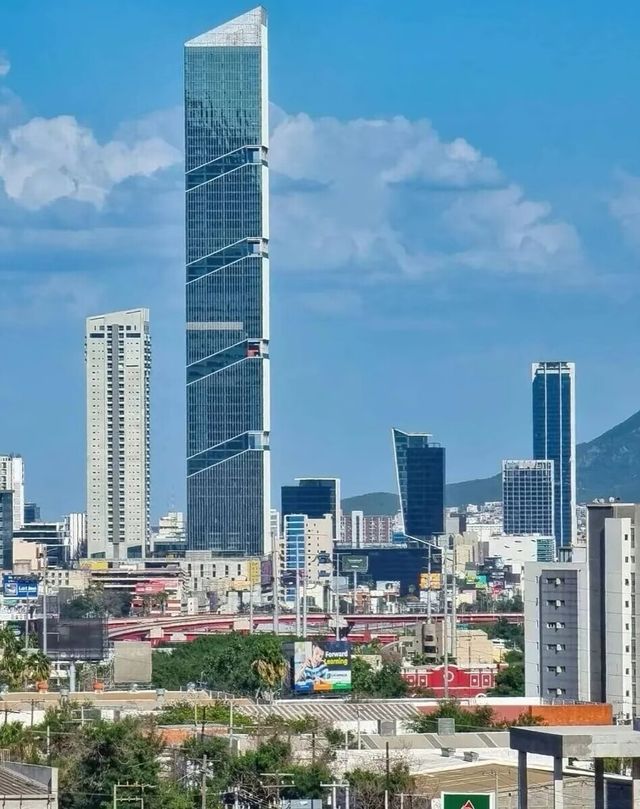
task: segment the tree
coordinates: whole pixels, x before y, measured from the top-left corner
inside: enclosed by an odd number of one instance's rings
[[[42,651],[36,651],[30,653],[26,658],[25,672],[27,679],[36,682],[48,680],[50,674],[51,664],[49,659]]]
[[[506,653],[505,658],[505,666],[500,669],[496,675],[494,688],[489,693],[499,696],[524,696],[524,658],[523,653],[519,650],[515,649]]]
[[[482,706],[465,708],[455,699],[441,700],[435,712],[421,715],[410,724],[412,731],[418,733],[436,733],[438,728],[438,718],[449,718],[454,720],[456,731],[471,732],[490,729],[496,727],[493,709],[488,706]]]
[[[411,776],[406,763],[395,763],[390,767],[388,779],[383,766],[376,771],[356,769],[346,774],[347,779],[351,787],[353,798],[352,806],[356,809],[382,809],[385,805],[385,789],[392,795],[402,793],[411,792],[414,785],[414,780]]]
[[[398,662],[385,663],[378,670],[374,670],[368,662],[361,658],[355,657],[352,662],[352,689],[355,695],[370,696],[381,698],[395,698],[405,696],[408,690],[407,683],[403,680],[401,666]]]

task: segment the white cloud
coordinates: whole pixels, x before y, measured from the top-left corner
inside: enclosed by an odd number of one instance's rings
[[[25,208],[37,210],[59,199],[71,199],[101,207],[112,188],[130,177],[141,176],[147,177],[180,161],[182,156],[177,148],[158,136],[149,136],[135,140],[114,140],[100,145],[91,130],[81,125],[71,116],[59,116],[51,119],[33,118],[24,125],[13,127],[0,142],[0,174],[7,196]]]
[[[0,51],[0,78],[5,77],[10,72],[11,66],[10,61],[8,57],[4,52]]]
[[[454,269],[524,273],[569,272],[579,267],[582,261],[579,237],[571,225],[554,218],[548,203],[529,200],[519,186],[505,178],[492,158],[486,156],[461,137],[448,142],[440,137],[428,120],[410,121],[402,117],[385,120],[354,120],[343,122],[333,118],[312,118],[304,114],[288,115],[277,108],[272,116],[273,126],[269,159],[273,170],[272,245],[274,264],[305,270],[351,270],[374,277],[391,277],[398,274],[416,278],[430,272]]]
[[[634,246],[640,248],[640,178],[625,172],[618,172],[616,176],[618,187],[616,194],[609,200],[609,209],[612,216],[616,219],[629,242]]]

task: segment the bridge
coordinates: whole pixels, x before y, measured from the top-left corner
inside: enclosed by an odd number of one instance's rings
[[[253,615],[253,626],[250,628],[250,618],[246,615],[209,613],[197,615],[175,616],[158,616],[143,618],[109,619],[108,632],[110,640],[149,640],[155,645],[175,639],[190,641],[203,634],[236,631],[269,631],[273,625],[273,615]],[[350,614],[339,616],[349,631],[348,637],[355,635],[360,639],[370,632],[384,641],[385,633],[427,619],[426,613],[405,613],[401,614]],[[522,613],[457,613],[457,623],[475,625],[494,623],[501,618],[515,624],[523,623]],[[312,613],[307,616],[308,628],[318,634],[330,634],[335,617],[327,613]],[[291,633],[295,627],[296,615],[284,614],[279,617],[279,633]],[[443,613],[433,613],[430,618],[434,621],[442,621]]]

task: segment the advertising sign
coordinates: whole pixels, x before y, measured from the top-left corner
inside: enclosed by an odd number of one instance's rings
[[[368,556],[355,554],[340,554],[340,571],[343,573],[368,573]]]
[[[351,691],[351,669],[350,644],[346,641],[303,641],[294,643],[294,664],[293,669],[294,675],[293,688],[295,693],[304,694],[312,693],[345,692]]]
[[[3,593],[5,597],[21,599],[35,599],[38,595],[38,581],[35,577],[17,576],[9,574],[3,574]]]
[[[442,573],[432,573],[424,572],[420,574],[419,585],[419,590],[437,589],[437,590],[441,589],[442,583]]]
[[[457,793],[443,792],[441,795],[441,809],[493,809],[494,805],[494,797],[493,793]]]

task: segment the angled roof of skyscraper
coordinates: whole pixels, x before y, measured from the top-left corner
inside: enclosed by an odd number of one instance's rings
[[[185,43],[185,47],[232,46],[259,46],[262,41],[262,26],[266,25],[266,11],[261,5],[190,40]]]

